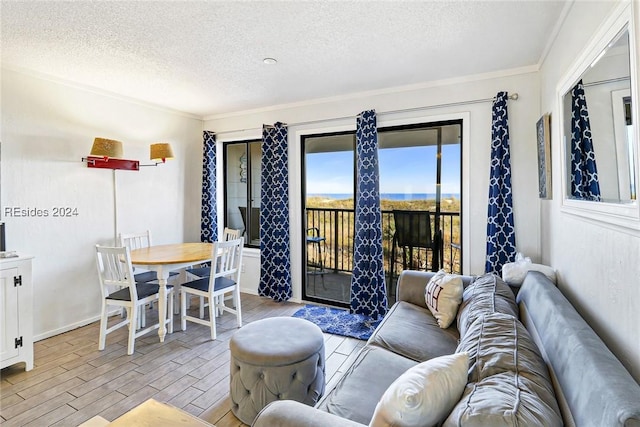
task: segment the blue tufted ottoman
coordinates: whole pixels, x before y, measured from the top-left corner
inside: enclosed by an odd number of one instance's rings
[[[279,400],[294,400],[313,406],[322,395],[325,387],[325,363],[323,334],[319,327],[307,320],[290,317],[275,317],[252,322],[238,330],[230,339],[230,392],[233,414],[244,423],[250,425],[260,410],[272,401]]]

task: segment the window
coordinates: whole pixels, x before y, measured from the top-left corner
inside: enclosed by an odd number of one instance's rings
[[[224,144],[225,204],[226,208],[225,217],[225,225],[230,228],[243,230],[246,245],[250,247],[260,247],[260,239],[261,161],[261,141],[256,139],[251,141],[229,142]]]

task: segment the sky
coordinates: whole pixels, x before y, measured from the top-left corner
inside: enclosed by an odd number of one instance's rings
[[[380,193],[400,193],[411,194],[436,192],[436,146],[431,146],[417,147],[389,148],[379,150],[380,185]],[[308,194],[327,194],[346,193],[351,194],[353,190],[354,163],[352,150],[339,152],[307,154],[305,167],[307,176],[306,188]],[[460,145],[442,145],[442,163],[441,188],[442,194],[460,194]]]

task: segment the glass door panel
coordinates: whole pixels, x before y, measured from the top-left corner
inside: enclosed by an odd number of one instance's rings
[[[345,307],[349,305],[353,244],[354,192],[354,133],[349,133],[334,135],[309,136],[303,139],[304,190],[303,197],[305,209],[303,224],[305,235],[305,252],[303,297],[307,300]]]

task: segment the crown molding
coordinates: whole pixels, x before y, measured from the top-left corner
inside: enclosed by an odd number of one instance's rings
[[[29,69],[8,64],[3,64],[1,69],[24,75],[34,78],[58,84],[103,96],[152,109],[159,111],[192,119],[203,121],[203,117],[198,115],[178,110],[141,100],[114,92],[102,89],[96,87],[75,82],[66,79]]]
[[[426,82],[415,84],[361,92],[322,98],[318,98],[294,103],[280,104],[261,108],[204,116],[203,121],[214,120],[218,120],[248,115],[287,109],[291,109],[319,105],[329,103],[354,100],[376,96],[421,90],[426,89],[488,80],[538,72],[539,68],[537,64],[528,66],[492,72]]]

